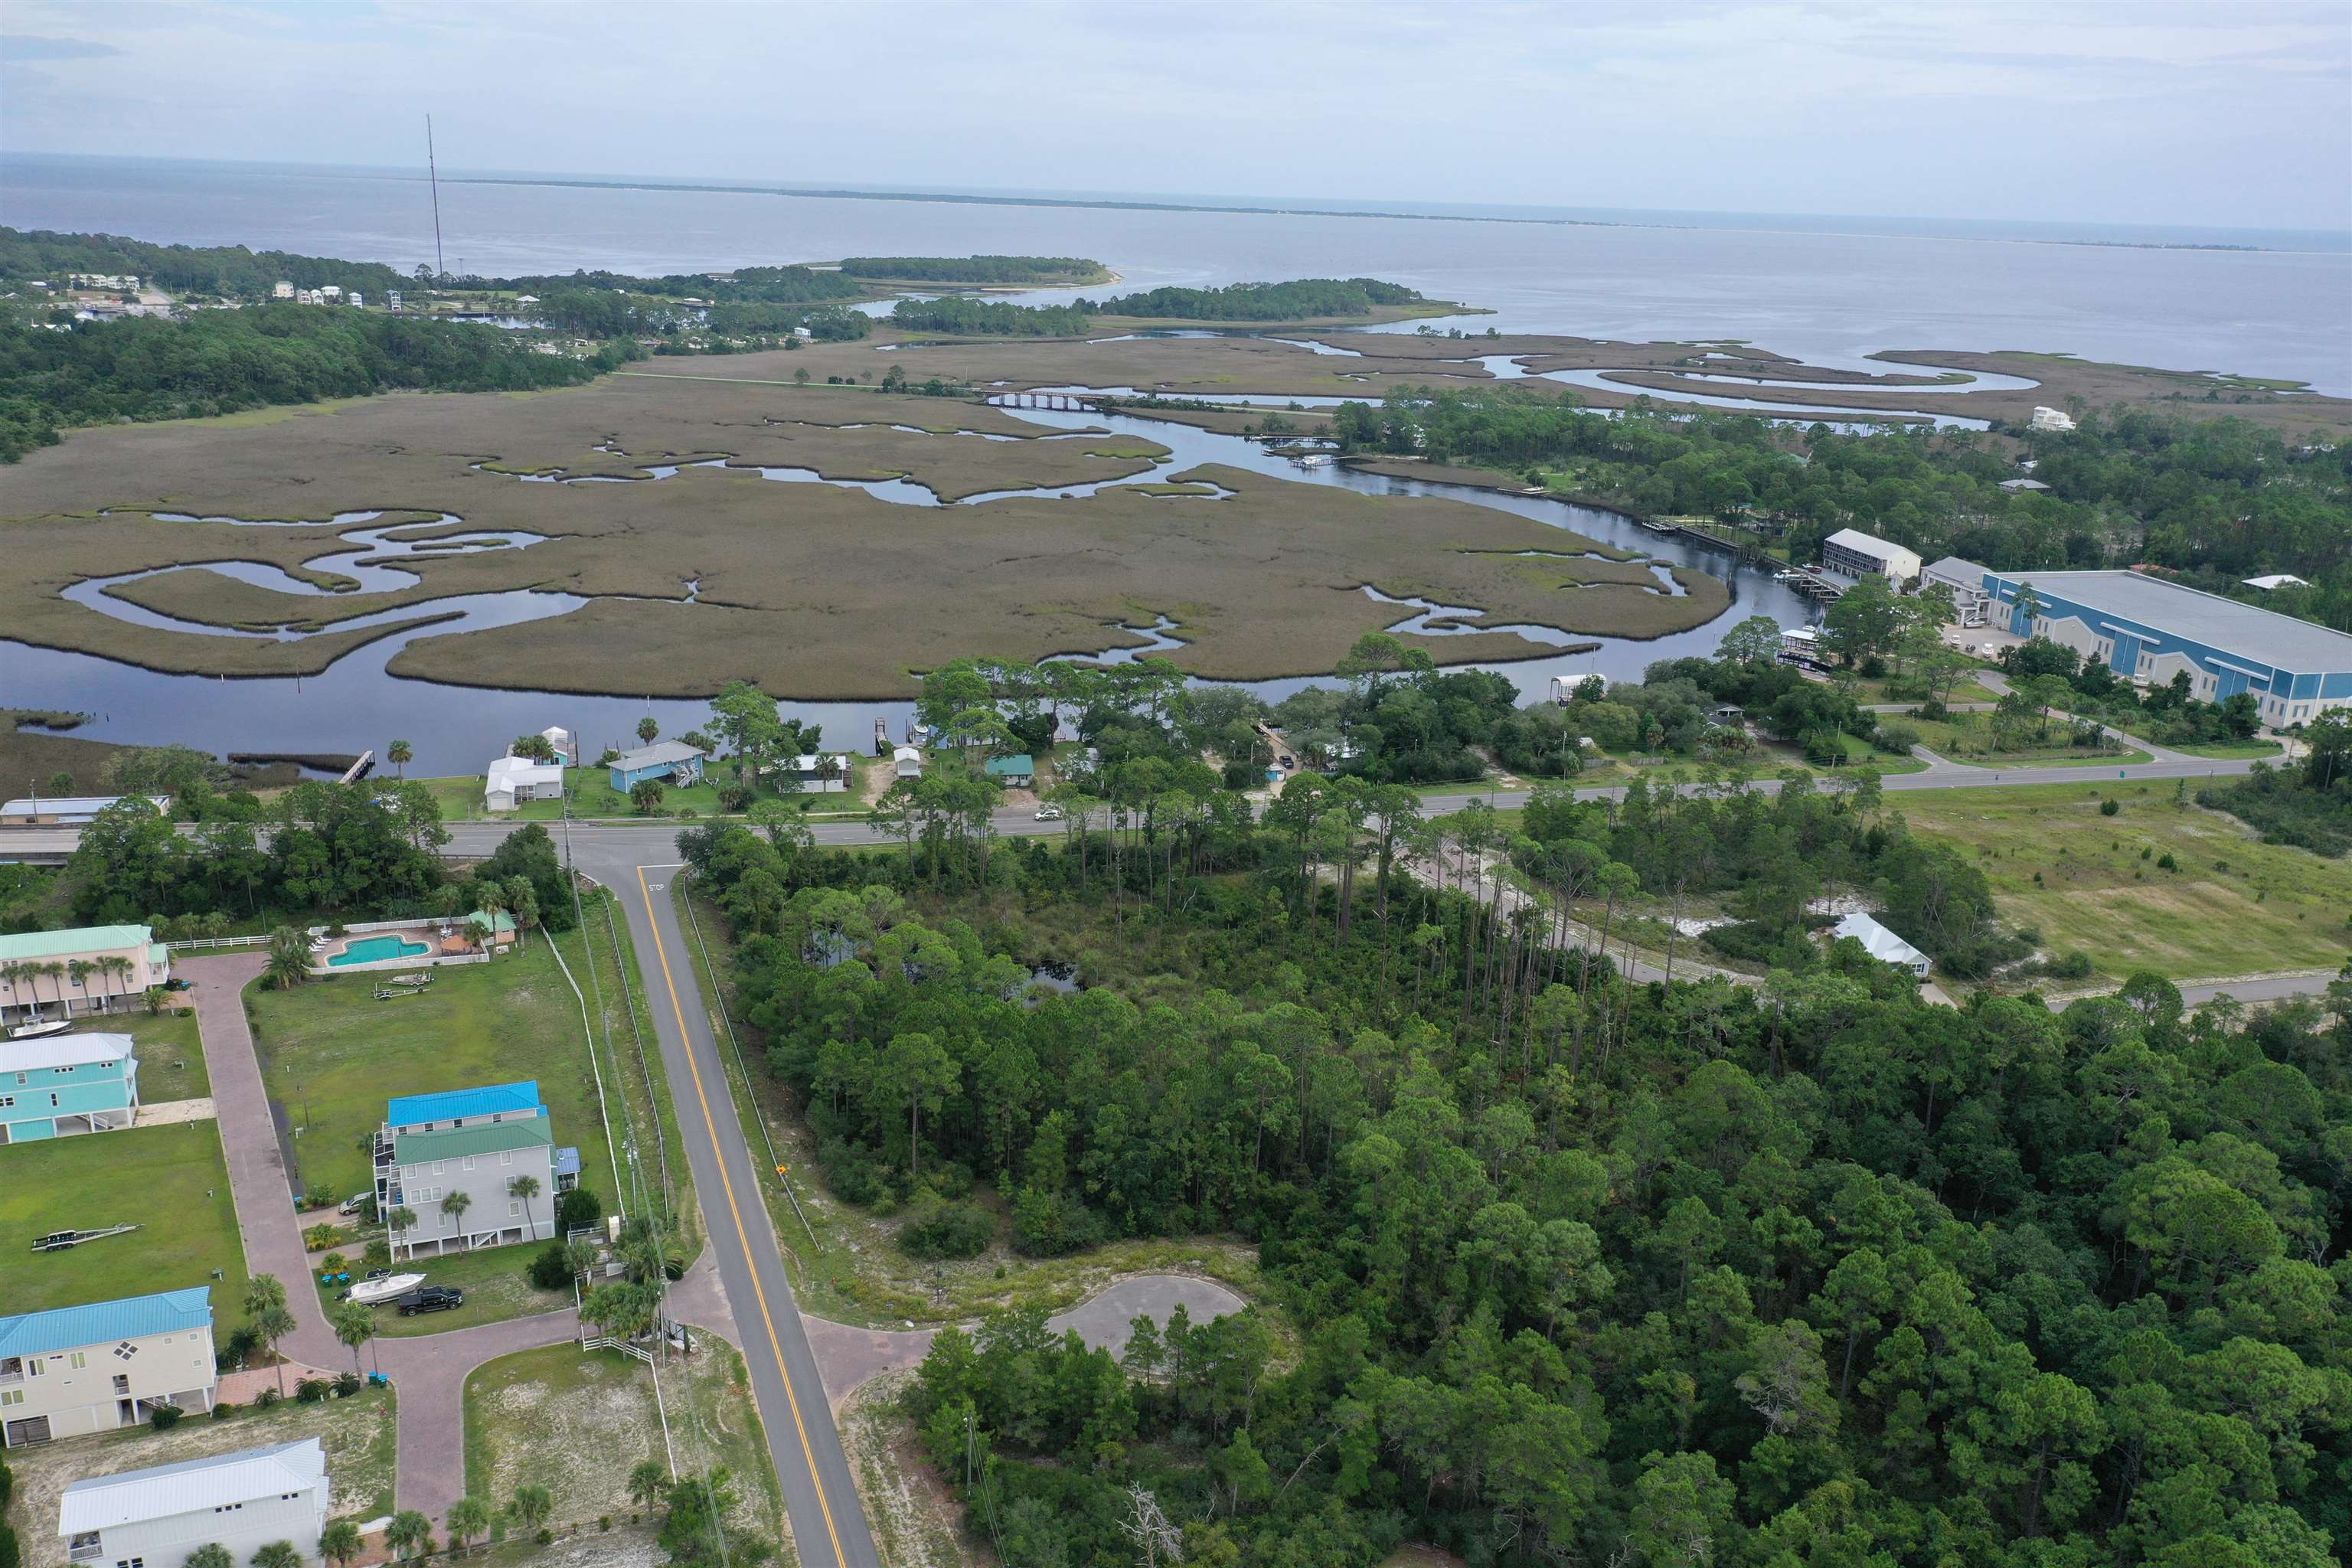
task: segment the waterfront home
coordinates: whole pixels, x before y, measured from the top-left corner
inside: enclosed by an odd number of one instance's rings
[[[560,765],[568,766],[576,765],[580,760],[575,738],[572,732],[560,726],[551,725],[540,731],[540,738],[547,742]]]
[[[0,1317],[0,1445],[17,1447],[138,1425],[159,1405],[197,1413],[211,1410],[216,1382],[208,1286]]]
[[[486,773],[485,809],[494,812],[509,811],[530,802],[562,798],[563,792],[563,768],[559,764],[547,764],[508,754],[491,763]]]
[[[990,758],[984,764],[985,774],[1008,788],[1030,788],[1034,783],[1034,760],[1028,752]]]
[[[393,1234],[392,1251],[396,1259],[548,1239],[554,1235],[554,1198],[578,1183],[579,1152],[553,1146],[551,1119],[534,1079],[394,1098],[374,1140],[375,1192],[380,1215],[405,1206],[417,1222]],[[527,1198],[514,1192],[514,1181],[525,1175],[537,1182],[536,1194]]]
[[[846,754],[812,754],[798,755],[785,761],[780,771],[780,784],[803,793],[837,793],[845,791],[854,776],[853,760]]]
[[[2033,431],[2061,433],[2074,431],[2077,426],[2072,416],[2060,410],[2045,406],[2035,406],[2029,421],[2029,428]]]
[[[110,1010],[117,997],[137,997],[171,978],[168,949],[153,941],[152,928],[142,923],[0,935],[0,1026],[65,1017],[78,1010],[85,1015]]]
[[[1900,545],[1853,529],[1841,529],[1823,541],[1821,563],[1827,573],[1855,580],[1873,574],[1885,578],[1890,585],[1898,588],[1920,575],[1924,563],[1918,553]]]
[[[1860,942],[1872,958],[1906,970],[1921,980],[1927,978],[1931,965],[1928,956],[1869,915],[1858,912],[1843,917],[1832,931],[1831,941],[1851,937]]]
[[[651,779],[679,785],[690,785],[702,779],[705,753],[680,741],[667,741],[619,753],[609,763],[611,788],[625,795],[640,783]]]
[[[130,1127],[134,1123],[140,1103],[134,1040],[125,1033],[67,1033],[24,1039],[0,1039],[0,1147]]]
[[[88,826],[100,812],[129,797],[119,795],[88,796],[60,796],[12,798],[0,803],[0,826]],[[144,796],[159,813],[168,816],[171,803],[168,795]]]
[[[281,1541],[294,1546],[306,1564],[320,1562],[319,1542],[329,1515],[331,1489],[322,1442],[314,1437],[76,1480],[60,1495],[58,1528],[69,1563],[173,1565],[184,1563],[204,1546],[218,1545],[235,1563],[247,1563],[264,1545]]]

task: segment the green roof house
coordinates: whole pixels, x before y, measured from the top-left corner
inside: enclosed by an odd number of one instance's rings
[[[1034,765],[1033,757],[1028,752],[989,758],[983,766],[986,775],[1008,788],[1027,788],[1033,785],[1034,779]]]

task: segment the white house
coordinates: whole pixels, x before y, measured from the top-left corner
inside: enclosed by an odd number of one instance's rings
[[[364,302],[362,292],[353,290],[348,297],[347,303],[354,307],[362,307]]]
[[[320,1562],[320,1538],[329,1517],[331,1490],[322,1443],[316,1437],[78,1480],[68,1485],[60,1497],[58,1531],[69,1563],[112,1564],[119,1568],[173,1568],[206,1544],[220,1544],[234,1563],[246,1563],[260,1547],[278,1541],[293,1545],[306,1564]]]
[[[295,295],[295,288],[291,282],[280,280],[273,285],[272,299],[289,301]]]
[[[192,1288],[0,1318],[0,1443],[9,1447],[139,1425],[160,1404],[195,1413],[211,1409],[216,1383],[208,1286]],[[11,1270],[26,1267],[20,1254],[8,1264]]]
[[[1778,657],[1781,662],[1809,666],[1820,663],[1822,657],[1820,628],[1810,626],[1785,627],[1780,630],[1780,647]]]
[[[1867,914],[1857,912],[1843,917],[1832,930],[1832,940],[1852,937],[1861,942],[1873,958],[1906,970],[1921,980],[1927,976],[1931,964],[1929,957]]]
[[[2242,580],[2243,584],[2268,592],[2282,586],[2297,585],[2308,585],[2307,581],[2291,574],[2274,574]]]
[[[341,286],[322,286],[318,292],[324,302],[336,302],[341,300],[343,292]]]
[[[2060,410],[2045,406],[2037,406],[2033,409],[2028,426],[2032,431],[2062,433],[2075,430],[2075,421],[2067,414]]]
[[[486,773],[485,807],[490,811],[508,811],[531,801],[561,798],[563,792],[563,768],[559,764],[543,764],[531,760],[508,755],[492,762]]]
[[[909,746],[900,746],[894,749],[893,754],[895,776],[898,778],[916,778],[921,776],[923,770],[922,757],[919,749]]]
[[[555,753],[559,764],[571,765],[578,763],[579,756],[576,741],[572,732],[560,726],[551,725],[540,731],[540,737],[547,742]]]
[[[846,791],[855,776],[852,759],[845,753],[829,755],[811,753],[799,755],[786,761],[780,770],[779,787],[792,788],[803,793],[838,793]]]

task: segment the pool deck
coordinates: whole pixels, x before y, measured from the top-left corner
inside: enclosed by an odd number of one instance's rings
[[[312,973],[331,976],[374,973],[426,967],[443,960],[440,933],[433,927],[421,925],[415,928],[362,933],[348,937],[331,951],[322,951],[312,962]],[[388,938],[396,938],[404,945],[402,952],[357,962],[343,962],[354,950],[383,942]]]

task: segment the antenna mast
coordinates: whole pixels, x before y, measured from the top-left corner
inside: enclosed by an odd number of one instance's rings
[[[432,202],[436,232],[436,279],[446,276],[446,265],[443,258],[441,226],[437,196],[437,164],[435,155],[431,116],[425,115],[428,139],[428,171],[432,190]]]

